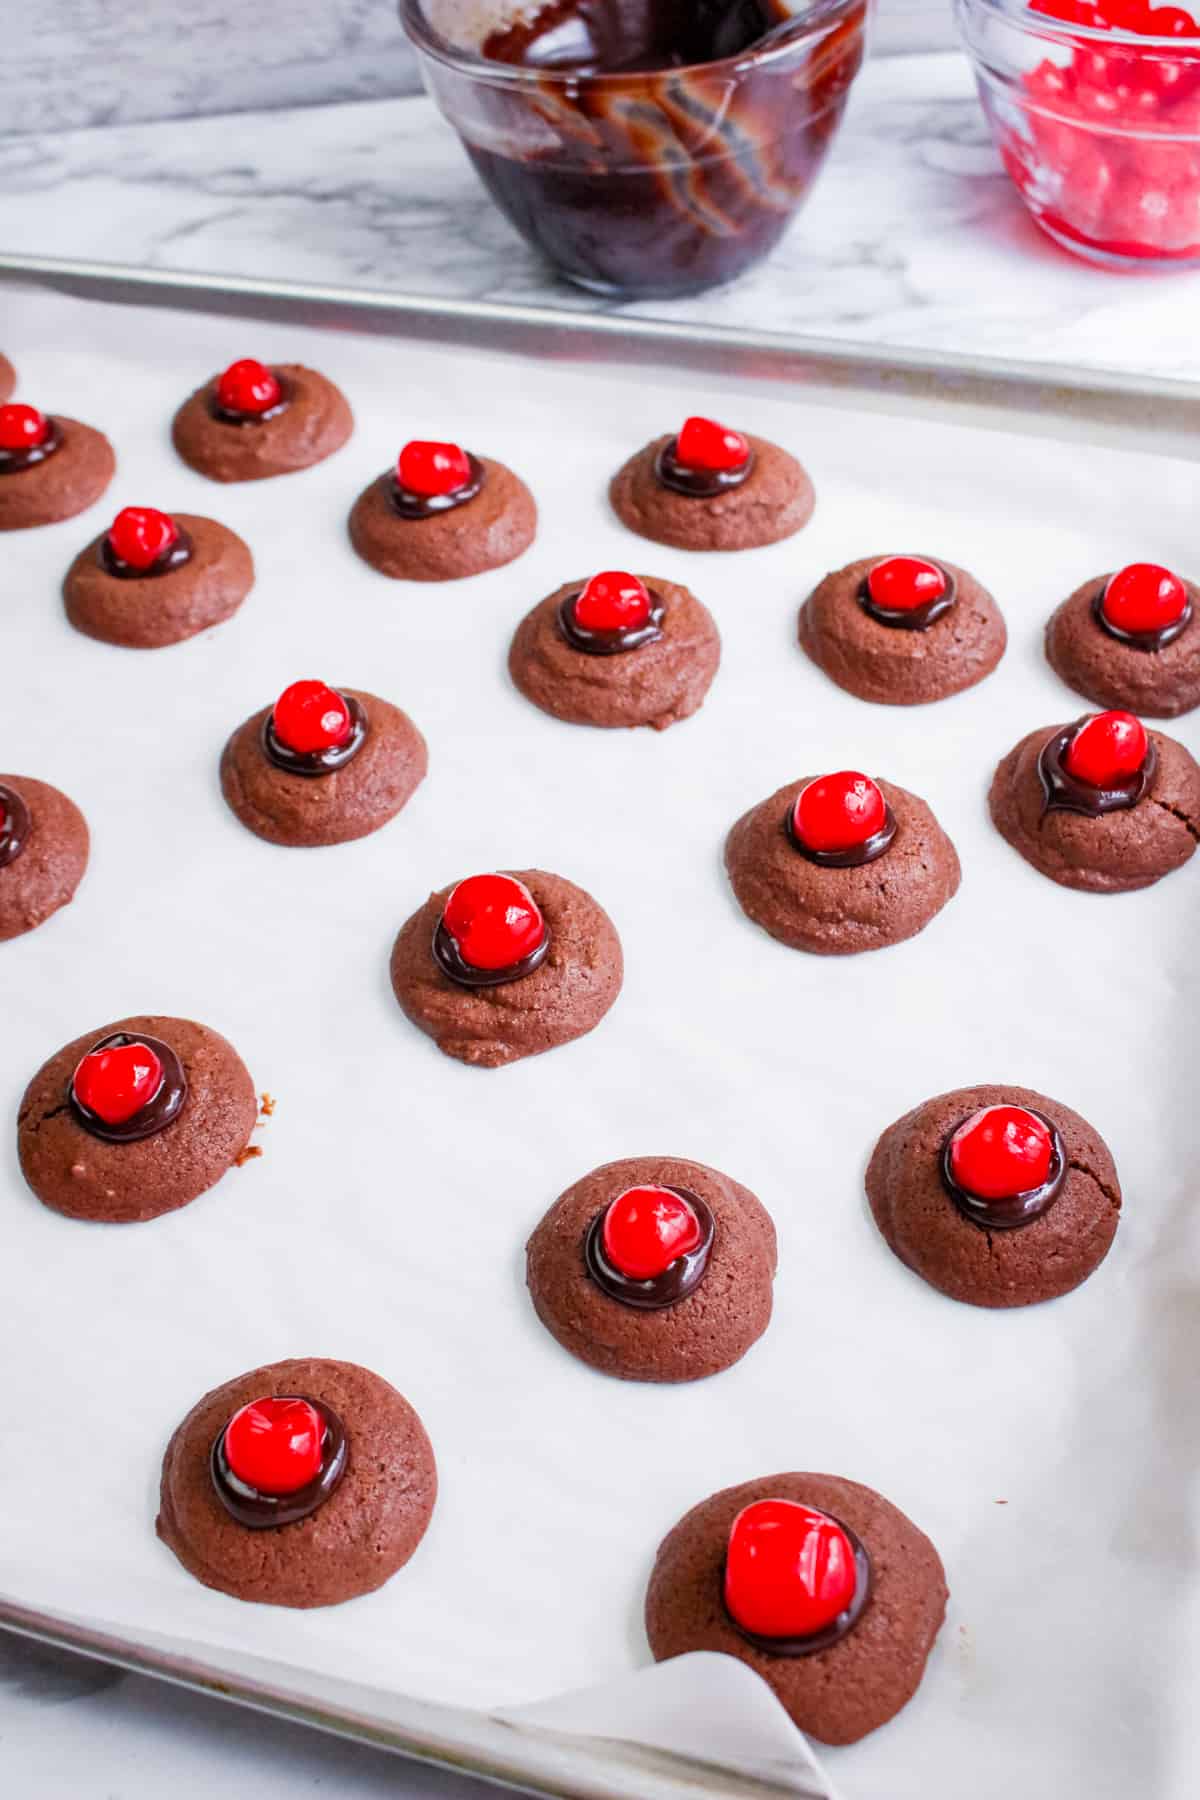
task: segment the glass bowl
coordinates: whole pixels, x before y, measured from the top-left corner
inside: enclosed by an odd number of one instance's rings
[[[770,252],[815,183],[863,56],[867,0],[811,0],[758,44],[734,57],[686,66],[604,73],[494,61],[443,37],[431,22],[440,16],[436,0],[399,0],[402,22],[418,53],[425,86],[456,131],[489,193],[524,237],[573,283],[613,297],[685,296],[734,279]]]
[[[1200,36],[1150,35],[1051,18],[1011,0],[955,0],[959,28],[973,64],[981,99],[1004,166],[1037,224],[1063,247],[1096,263],[1119,268],[1185,267],[1200,264]],[[1095,19],[1099,10],[1084,0],[1053,0],[1060,11]],[[1150,24],[1187,21],[1187,15],[1174,8],[1151,12],[1148,5],[1143,16]]]

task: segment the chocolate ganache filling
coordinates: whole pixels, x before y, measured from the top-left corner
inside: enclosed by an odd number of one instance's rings
[[[305,1401],[317,1411],[325,1426],[321,1450],[321,1468],[311,1481],[293,1492],[279,1495],[266,1494],[241,1481],[230,1468],[225,1452],[226,1425],[222,1427],[213,1444],[210,1456],[211,1477],[216,1494],[226,1509],[237,1522],[251,1529],[264,1529],[293,1523],[314,1513],[333,1493],[345,1473],[348,1448],[345,1429],[335,1410],[311,1396],[289,1396]]]
[[[589,1275],[606,1294],[625,1305],[642,1310],[657,1310],[673,1305],[694,1291],[706,1275],[715,1235],[715,1220],[706,1203],[691,1190],[670,1185],[667,1191],[676,1194],[694,1213],[703,1236],[695,1249],[679,1255],[658,1275],[648,1279],[637,1279],[626,1275],[610,1262],[604,1253],[603,1229],[607,1208],[596,1215],[587,1232],[584,1247],[584,1260]]]
[[[78,1099],[72,1079],[68,1096],[71,1109],[78,1122],[91,1134],[105,1141],[116,1143],[136,1142],[154,1135],[169,1126],[178,1115],[187,1097],[187,1082],[181,1062],[172,1048],[163,1041],[145,1034],[132,1035],[118,1031],[92,1045],[88,1054],[131,1045],[141,1045],[154,1052],[161,1064],[162,1076],[157,1089],[147,1102],[129,1118],[119,1123],[110,1123],[100,1118]]]
[[[281,396],[273,405],[261,411],[248,411],[222,406],[218,394],[218,385],[215,381],[208,391],[207,404],[211,416],[220,422],[240,427],[257,425],[270,421],[283,413],[291,403],[292,396],[290,383],[279,368],[272,368],[271,372],[279,386]]]
[[[32,828],[31,814],[23,797],[10,787],[0,785],[0,870],[15,860],[25,848]]]
[[[117,555],[107,533],[101,538],[96,558],[104,572],[117,578],[130,580],[163,576],[186,564],[192,556],[193,544],[189,534],[177,523],[175,538],[148,568],[136,567]]]
[[[859,844],[836,850],[821,850],[810,847],[798,835],[795,828],[795,805],[789,806],[784,820],[785,831],[791,846],[809,861],[820,866],[832,868],[847,868],[863,866],[881,857],[890,847],[897,833],[897,822],[891,808],[885,800],[885,822],[878,831]]]
[[[349,694],[340,694],[350,716],[350,730],[343,742],[313,751],[297,751],[285,744],[276,734],[273,712],[267,714],[261,729],[261,742],[264,753],[271,762],[286,772],[308,778],[325,776],[345,766],[362,748],[370,729],[366,713],[359,701]]]
[[[1029,1224],[1047,1210],[1059,1196],[1066,1177],[1068,1164],[1060,1134],[1050,1119],[1031,1108],[1025,1108],[1049,1131],[1051,1142],[1051,1159],[1047,1180],[1035,1188],[999,1198],[981,1197],[962,1187],[954,1178],[951,1163],[952,1139],[967,1119],[959,1120],[944,1139],[940,1158],[940,1170],[943,1183],[953,1202],[968,1219],[986,1229],[1015,1229]]]
[[[726,1606],[725,1616],[744,1640],[768,1654],[786,1657],[799,1657],[813,1654],[832,1647],[848,1634],[858,1622],[868,1601],[871,1587],[871,1564],[868,1551],[856,1534],[842,1521],[826,1513],[846,1536],[852,1549],[855,1563],[855,1589],[849,1604],[830,1624],[807,1636],[776,1638],[754,1633],[739,1623]],[[723,1577],[721,1587],[724,1592]]]
[[[674,438],[661,448],[655,460],[655,475],[661,485],[684,496],[701,499],[713,497],[741,486],[752,472],[755,461],[755,452],[750,450],[745,462],[732,469],[703,469],[691,467],[679,461],[677,453],[678,439]]]
[[[411,521],[427,519],[457,508],[475,498],[483,488],[486,478],[486,471],[480,461],[468,451],[467,456],[470,472],[466,482],[449,492],[429,495],[418,494],[404,487],[395,472],[385,472],[381,479],[386,494],[394,511],[401,517]]]
[[[434,933],[432,951],[435,962],[449,979],[464,987],[480,989],[498,986],[521,979],[533,973],[544,961],[549,951],[551,934],[548,924],[543,917],[543,936],[534,949],[512,964],[496,969],[478,967],[466,962],[455,939],[440,918]]]
[[[20,472],[44,461],[62,446],[63,434],[56,420],[48,416],[46,420],[46,434],[41,442],[24,446],[18,449],[0,448],[0,475]]]
[[[1133,648],[1146,652],[1159,651],[1178,639],[1191,623],[1194,608],[1188,596],[1183,611],[1176,620],[1150,631],[1128,631],[1114,624],[1104,612],[1104,603],[1109,583],[1104,581],[1097,589],[1090,603],[1093,617],[1099,626],[1111,637]]]
[[[651,605],[649,616],[642,624],[609,630],[590,630],[580,625],[576,613],[576,605],[584,589],[580,588],[565,595],[557,610],[557,623],[561,635],[571,648],[592,655],[609,655],[635,650],[661,637],[666,608],[661,596],[654,589],[647,589]]]
[[[866,613],[880,623],[893,628],[908,630],[925,630],[953,607],[957,599],[956,582],[951,572],[938,563],[934,563],[946,582],[943,591],[922,604],[911,608],[889,608],[881,606],[872,598],[867,577],[862,581],[857,596],[859,604]]]
[[[1066,810],[1097,818],[1114,811],[1132,809],[1145,797],[1153,780],[1157,765],[1157,752],[1152,738],[1148,739],[1147,753],[1140,768],[1124,780],[1102,787],[1080,780],[1069,772],[1063,759],[1075,735],[1087,721],[1087,716],[1064,728],[1048,740],[1039,754],[1037,768],[1044,795],[1043,813],[1055,810]]]

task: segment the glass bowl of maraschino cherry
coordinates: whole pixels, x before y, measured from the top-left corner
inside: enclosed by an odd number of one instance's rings
[[[1200,9],[1137,0],[956,0],[960,28],[975,68],[980,94],[1004,166],[1038,225],[1064,248],[1095,262],[1122,269],[1200,265]]]

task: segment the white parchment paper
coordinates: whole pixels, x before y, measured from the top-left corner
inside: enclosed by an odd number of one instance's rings
[[[1129,898],[1072,895],[1036,875],[990,829],[984,799],[994,762],[1024,731],[1083,711],[1041,660],[1041,622],[1087,575],[1141,557],[1197,571],[1197,477],[1182,463],[831,408],[764,385],[517,358],[4,293],[0,332],[27,399],[107,428],[121,459],[111,494],[83,520],[0,539],[1,766],[57,782],[83,806],[95,833],[92,866],[74,905],[38,932],[0,948],[0,1110],[11,1120],[31,1071],[67,1038],[129,1012],[192,1014],[228,1034],[279,1108],[260,1134],[265,1154],[183,1212],[140,1227],[89,1227],[45,1212],[23,1188],[10,1129],[1,1166],[5,1450],[0,1487],[0,1589],[20,1600],[473,1707],[513,1706],[618,1677],[647,1660],[639,1609],[655,1545],[682,1511],[717,1487],[778,1469],[836,1470],[879,1487],[931,1533],[948,1565],[952,1607],[919,1696],[895,1724],[826,1762],[848,1800],[1182,1797],[1195,1789],[1198,1256],[1194,1047],[1196,868]],[[193,1583],[152,1535],[159,1461],[169,1431],[203,1390],[255,1364],[303,1353],[359,1359],[392,1380],[421,1410],[438,1454],[443,1490],[429,1535],[411,1566],[373,1597],[311,1614],[240,1605]],[[781,1260],[772,1330],[737,1369],[696,1386],[663,1390],[608,1380],[571,1360],[538,1326],[524,1296],[522,1243],[556,1193],[601,1160],[656,1151],[712,1162],[756,1190],[778,1221]],[[951,1304],[904,1270],[878,1239],[862,1199],[862,1168],[879,1131],[929,1093],[992,1079],[1033,1085],[1082,1110],[1111,1142],[1128,1199],[1113,1255],[1087,1286],[1058,1304],[1005,1314]],[[493,1074],[453,1064],[403,1020],[386,979],[393,933],[432,888],[477,869],[525,864],[558,870],[596,893],[623,933],[627,986],[603,1027],[577,1045]],[[827,962],[778,947],[739,914],[721,873],[721,840],[734,817],[787,779],[843,765],[885,774],[928,798],[962,853],[962,892],[921,938],[880,954]],[[507,683],[505,649],[521,614],[560,581],[611,565],[688,581],[713,609],[724,636],[723,666],[702,713],[665,734],[589,732],[541,716]],[[431,775],[400,819],[365,843],[292,853],[258,842],[223,808],[216,761],[231,728],[295,677],[314,674],[375,690],[409,709],[430,740]],[[860,704],[825,681],[795,646],[795,606],[828,567],[892,548],[925,549],[971,566],[996,592],[1012,629],[1008,657],[981,689],[927,709]],[[819,509],[802,537],[769,551],[706,560],[635,541],[607,511],[605,482],[626,453],[696,409],[786,441],[813,470]],[[246,535],[259,582],[238,618],[200,641],[149,654],[92,644],[65,625],[57,587],[76,548],[126,503],[211,513]],[[544,509],[538,544],[512,568],[452,587],[391,584],[355,560],[343,527],[353,497],[409,436],[454,437],[521,470]],[[168,442],[171,411],[196,382],[243,354],[316,363],[345,387],[359,420],[353,443],[325,466],[279,481],[220,489],[179,465]],[[1200,724],[1173,727],[1197,751]]]

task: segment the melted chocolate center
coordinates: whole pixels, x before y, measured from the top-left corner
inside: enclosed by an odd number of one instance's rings
[[[48,416],[46,436],[41,443],[28,445],[19,449],[0,449],[0,475],[19,472],[43,462],[62,446],[63,434],[56,420]]]
[[[209,390],[207,404],[211,416],[220,422],[235,426],[254,426],[271,420],[282,414],[290,405],[292,396],[290,383],[278,368],[270,370],[280,387],[280,399],[264,411],[252,412],[223,407],[218,396],[218,383],[214,382]]]
[[[1090,715],[1086,715],[1072,725],[1065,727],[1048,740],[1039,754],[1037,767],[1044,794],[1043,813],[1055,810],[1066,810],[1097,818],[1114,811],[1131,809],[1143,799],[1153,780],[1157,764],[1157,754],[1153,739],[1148,739],[1147,754],[1140,769],[1124,780],[1105,787],[1096,787],[1073,776],[1066,767],[1063,759],[1070,743]]]
[[[101,538],[97,553],[97,560],[106,574],[122,579],[155,578],[171,572],[189,561],[193,552],[193,545],[189,534],[177,524],[177,536],[148,568],[137,567],[121,559],[113,549],[107,533]]]
[[[609,630],[593,631],[579,625],[576,615],[576,605],[583,591],[582,587],[565,595],[557,610],[557,621],[560,634],[571,648],[592,655],[608,655],[635,650],[661,637],[666,608],[661,596],[654,589],[648,589],[651,605],[649,616],[642,624]]]
[[[325,1424],[321,1466],[316,1476],[301,1489],[282,1495],[265,1494],[243,1482],[232,1472],[225,1454],[225,1438],[227,1426],[223,1426],[214,1441],[210,1456],[210,1467],[213,1486],[220,1501],[237,1522],[251,1529],[262,1529],[287,1525],[311,1515],[331,1496],[345,1473],[348,1449],[346,1432],[341,1420],[331,1407],[308,1396],[288,1396],[304,1400],[316,1409]]]
[[[1047,1210],[1058,1197],[1066,1177],[1067,1161],[1060,1136],[1052,1121],[1033,1109],[1026,1109],[1049,1130],[1052,1146],[1050,1169],[1046,1182],[1037,1187],[1014,1195],[995,1199],[981,1197],[960,1186],[951,1171],[951,1146],[954,1135],[967,1120],[960,1120],[946,1136],[941,1153],[940,1166],[943,1184],[957,1207],[971,1221],[987,1229],[1014,1229],[1027,1225]]]
[[[268,714],[261,727],[261,742],[264,753],[273,764],[288,773],[309,778],[325,776],[345,766],[361,749],[369,733],[370,726],[366,713],[358,700],[347,694],[340,694],[350,714],[350,730],[344,742],[315,751],[297,751],[284,744],[275,733],[273,712]]]
[[[706,1274],[715,1236],[715,1220],[705,1202],[691,1190],[673,1186],[668,1188],[693,1210],[702,1233],[701,1242],[696,1248],[675,1258],[660,1275],[647,1279],[638,1279],[625,1275],[606,1258],[603,1243],[603,1227],[608,1208],[602,1210],[591,1223],[585,1239],[584,1258],[588,1274],[606,1294],[625,1305],[644,1310],[656,1310],[675,1304],[695,1290]]]
[[[661,485],[683,496],[702,499],[713,497],[741,486],[753,471],[756,453],[751,449],[746,461],[736,468],[725,470],[707,470],[690,467],[680,462],[677,456],[678,439],[674,438],[658,452],[655,463],[655,475]]]
[[[1099,626],[1111,637],[1133,648],[1146,652],[1159,651],[1180,637],[1192,620],[1193,608],[1190,596],[1186,601],[1184,609],[1178,619],[1157,629],[1149,631],[1126,631],[1112,622],[1105,613],[1103,604],[1108,584],[1103,582],[1096,591],[1091,602],[1092,614]]]
[[[869,1598],[871,1585],[871,1564],[868,1551],[856,1534],[841,1520],[833,1519],[849,1541],[854,1555],[856,1579],[854,1592],[849,1604],[830,1624],[819,1631],[804,1637],[779,1638],[767,1637],[750,1631],[740,1624],[729,1609],[725,1608],[726,1616],[742,1638],[757,1648],[769,1654],[787,1657],[799,1657],[813,1654],[835,1645],[852,1630],[860,1618]],[[724,1591],[724,1573],[722,1569],[722,1595]]]
[[[946,585],[943,592],[920,605],[909,608],[889,608],[878,605],[871,595],[868,581],[865,577],[859,588],[857,597],[860,605],[867,614],[883,625],[904,630],[925,630],[953,606],[957,599],[956,583],[953,574],[940,563],[932,563],[943,575]]]
[[[412,521],[430,518],[454,509],[474,499],[481,491],[486,480],[486,470],[473,454],[468,453],[470,476],[462,485],[448,493],[429,495],[419,495],[403,487],[396,472],[385,472],[381,479],[393,510],[402,518]]]
[[[136,1142],[154,1135],[169,1126],[178,1115],[187,1097],[187,1083],[181,1062],[172,1048],[162,1041],[144,1034],[133,1035],[118,1032],[98,1041],[88,1053],[135,1044],[144,1045],[156,1054],[162,1066],[162,1078],[152,1097],[126,1121],[110,1125],[78,1100],[72,1079],[68,1094],[70,1107],[78,1122],[92,1135],[107,1142],[120,1143]]]
[[[786,834],[792,847],[811,862],[823,867],[846,868],[862,866],[880,857],[890,848],[898,829],[896,820],[891,808],[885,801],[885,818],[883,826],[860,844],[840,850],[819,850],[809,847],[796,833],[794,819],[794,804],[788,808],[784,823]]]
[[[11,863],[24,851],[32,826],[31,814],[23,797],[10,787],[0,785],[0,870]]]
[[[466,988],[485,988],[497,986],[521,979],[533,973],[546,958],[550,945],[550,931],[548,923],[543,919],[543,936],[538,945],[515,963],[499,969],[487,969],[474,966],[464,959],[454,938],[440,918],[433,937],[432,952],[435,962],[449,979]]]

